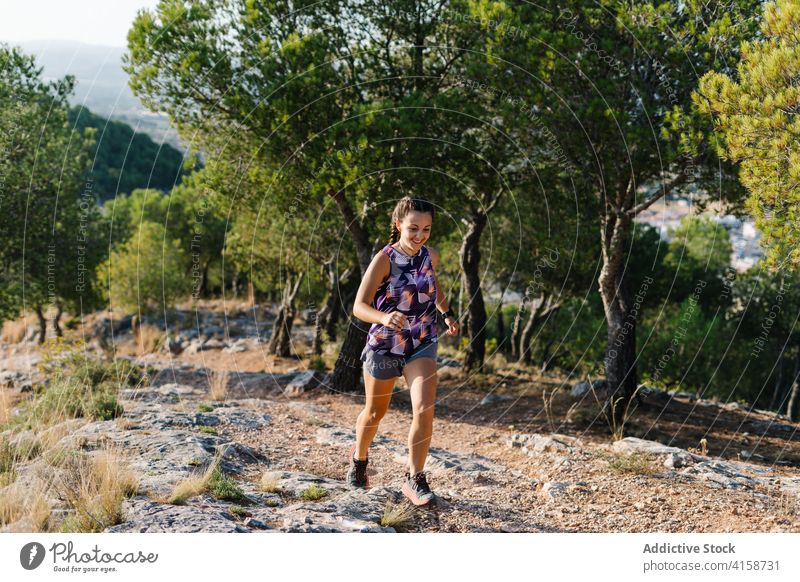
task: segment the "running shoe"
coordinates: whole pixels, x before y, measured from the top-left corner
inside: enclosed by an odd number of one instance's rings
[[[353,445],[348,455],[349,463],[349,469],[346,476],[346,483],[352,488],[360,488],[365,489],[369,488],[369,481],[367,475],[368,458],[363,460],[354,459],[354,456],[356,445]]]
[[[413,504],[418,506],[427,504],[435,499],[435,496],[428,485],[425,473],[421,471],[412,476],[408,471],[405,474],[405,480],[402,486],[402,492]]]

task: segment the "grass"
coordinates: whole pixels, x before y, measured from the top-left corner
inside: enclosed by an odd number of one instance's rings
[[[208,489],[211,494],[218,499],[242,502],[247,500],[247,498],[241,489],[236,485],[235,481],[225,474],[217,467],[211,476],[208,485]]]
[[[613,456],[608,459],[608,463],[610,468],[619,473],[627,474],[648,475],[658,472],[658,468],[654,457],[649,453],[638,451],[638,452],[619,454]]]
[[[210,386],[210,396],[213,401],[223,401],[226,399],[229,379],[229,370],[224,370],[222,371],[211,371],[209,376]]]
[[[204,473],[200,474],[194,474],[179,482],[173,487],[173,491],[167,496],[162,498],[155,498],[156,501],[176,505],[183,505],[190,498],[205,492],[208,488],[209,483],[213,474],[217,469],[224,451],[220,450],[215,456]]]
[[[8,320],[4,321],[1,334],[0,332],[0,341],[9,344],[19,344],[24,338],[28,328],[28,316],[24,316],[16,320]]]
[[[35,436],[30,436],[23,434],[13,439],[6,437],[0,437],[0,487],[7,486],[16,481],[17,475],[17,466],[20,462],[24,462],[33,459],[41,454],[42,450],[42,442]]]
[[[218,432],[214,427],[208,426],[204,426],[204,425],[199,427],[199,430],[204,433],[215,435],[217,436]]]
[[[215,456],[204,473],[192,475],[176,484],[171,494],[164,498],[157,498],[156,501],[177,505],[183,505],[190,498],[205,492],[209,493],[219,499],[238,501],[247,501],[247,497],[231,478],[227,476],[220,470],[219,465],[224,451],[220,450]]]
[[[386,506],[383,514],[378,523],[384,527],[391,527],[397,530],[402,530],[408,526],[415,513],[415,508],[409,503],[394,504],[389,501]]]
[[[85,418],[95,420],[109,420],[120,417],[124,412],[116,397],[122,388],[137,387],[147,380],[147,373],[142,367],[122,359],[107,361],[94,358],[83,350],[83,342],[71,343],[60,337],[47,341],[42,351],[42,359],[38,366],[49,381],[37,386],[33,397],[19,406],[20,415],[10,418],[10,424],[39,431],[72,418]]]
[[[203,413],[212,412],[214,411],[214,407],[206,404],[202,403],[198,405],[198,411]]]
[[[262,474],[258,487],[259,491],[270,493],[281,493],[283,490],[281,483],[281,473],[274,471],[267,471]]]
[[[302,491],[299,497],[302,499],[309,501],[316,501],[324,497],[329,493],[324,488],[317,485],[318,484],[313,484],[309,486],[309,487]]]
[[[160,349],[167,336],[161,329],[154,325],[143,323],[137,327],[135,332],[137,348],[137,354],[142,355],[152,353]]]
[[[610,430],[614,441],[618,441],[624,438],[625,427],[632,415],[631,405],[635,400],[641,386],[636,388],[630,398],[625,404],[621,414],[621,418],[617,417],[614,411],[624,399],[624,397],[619,397],[615,399],[611,397],[603,403],[599,400],[592,378],[587,376],[586,380],[590,387],[590,391],[596,402],[604,419]]]
[[[229,510],[232,514],[240,518],[251,517],[253,514],[246,509],[242,507],[238,506],[232,506]]]
[[[62,532],[78,532],[82,533],[99,532],[123,521],[122,502],[125,497],[135,495],[138,491],[138,480],[136,475],[130,471],[125,460],[115,448],[107,446],[94,454],[67,456],[61,466],[61,470],[54,482],[56,488],[68,503],[72,511],[64,521],[59,524],[58,530]]]
[[[48,532],[52,510],[47,500],[43,486],[39,484],[34,487],[20,487],[13,485],[6,487],[0,494],[0,526],[11,526],[11,531],[26,532]],[[16,523],[17,527],[13,527]]]

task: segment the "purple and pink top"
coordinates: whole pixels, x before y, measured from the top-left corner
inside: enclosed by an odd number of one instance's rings
[[[391,264],[390,276],[378,287],[371,306],[382,312],[398,311],[407,315],[406,327],[398,332],[379,323],[373,323],[369,330],[366,346],[379,354],[398,357],[407,357],[421,345],[438,341],[436,323],[436,307],[437,291],[433,267],[428,249],[424,244],[416,255],[410,257],[388,244],[381,250],[389,256]]]

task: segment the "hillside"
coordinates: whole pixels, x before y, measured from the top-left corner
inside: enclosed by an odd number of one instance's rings
[[[538,376],[495,360],[490,374],[465,377],[454,360],[442,355],[433,441],[426,467],[439,503],[428,509],[412,509],[399,493],[411,410],[407,388],[401,379],[370,453],[372,490],[349,492],[344,483],[347,450],[354,437],[354,421],[363,403],[363,395],[327,392],[323,373],[307,372],[308,360],[265,356],[256,329],[268,337],[272,312],[259,309],[265,319],[253,323],[251,310],[207,303],[201,312],[183,311],[184,328],[154,352],[140,355],[127,319],[111,324],[104,313],[93,314],[74,334],[89,333],[89,349],[98,354],[112,342],[119,356],[148,366],[148,381],[120,393],[123,416],[105,421],[68,420],[59,426],[56,446],[91,456],[113,447],[126,455],[138,490],[123,501],[120,519],[104,531],[119,532],[225,531],[610,532],[733,532],[800,531],[800,442],[796,425],[772,414],[748,410],[736,404],[696,400],[690,395],[647,390],[627,429],[628,438],[613,443],[591,397],[557,376]],[[33,328],[2,346],[5,392],[16,404],[30,397],[41,379],[29,367],[40,358]],[[219,465],[228,487],[226,496],[213,487],[190,496],[183,504],[165,502],[177,483],[210,467],[214,455],[224,451]],[[52,478],[46,453],[17,465],[17,478],[0,493],[7,496],[21,486],[33,491]],[[36,529],[29,518],[3,524],[4,532]],[[3,432],[2,438],[11,443],[33,437],[31,432]],[[311,328],[297,321],[298,347],[310,338]],[[155,344],[155,327],[143,325],[142,342]],[[53,507],[65,508],[65,501],[51,491]]]

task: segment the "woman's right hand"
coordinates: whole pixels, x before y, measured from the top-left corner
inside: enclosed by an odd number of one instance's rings
[[[390,312],[383,316],[381,323],[383,325],[388,329],[392,329],[396,331],[400,331],[405,327],[407,319],[407,315],[400,312]]]

